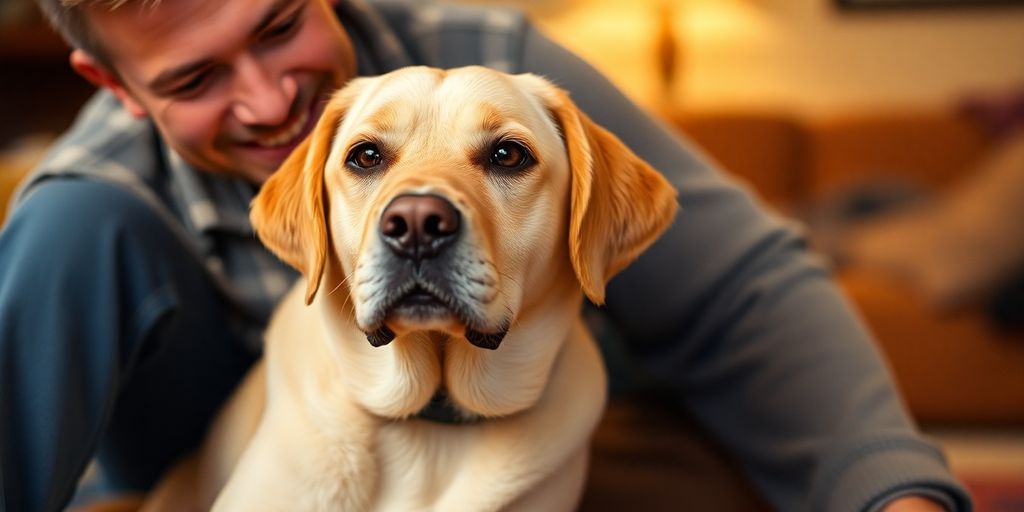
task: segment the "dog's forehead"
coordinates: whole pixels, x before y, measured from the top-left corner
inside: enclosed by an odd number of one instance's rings
[[[447,71],[428,68],[412,68],[375,78],[374,83],[367,87],[347,117],[352,127],[370,124],[381,131],[401,130],[400,124],[407,128],[422,127],[425,122],[443,123],[457,129],[460,125],[497,129],[504,123],[515,123],[531,129],[550,128],[550,119],[541,100],[530,86],[518,77],[479,67],[471,67]]]

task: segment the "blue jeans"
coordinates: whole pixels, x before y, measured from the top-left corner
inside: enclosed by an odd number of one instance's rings
[[[109,483],[119,489],[146,489],[176,459],[197,445],[213,415],[254,361],[236,330],[240,314],[216,288],[203,266],[145,202],[117,186],[78,179],[43,183],[10,218],[0,238],[0,510],[21,511],[59,510],[65,506],[88,462],[97,455]]]

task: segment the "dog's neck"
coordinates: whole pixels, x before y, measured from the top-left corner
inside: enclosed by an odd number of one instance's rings
[[[474,423],[482,419],[478,416],[466,416],[463,411],[455,407],[451,402],[447,394],[444,390],[438,390],[424,408],[415,414],[414,418],[444,424],[457,424]]]

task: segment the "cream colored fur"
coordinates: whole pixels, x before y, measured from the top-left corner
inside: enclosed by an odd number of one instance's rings
[[[265,244],[305,275],[276,311],[266,336],[266,354],[217,421],[202,451],[179,467],[151,497],[149,509],[207,509],[224,511],[329,510],[413,511],[570,510],[576,505],[586,476],[588,439],[602,414],[606,383],[600,356],[579,315],[583,295],[602,303],[606,281],[630,262],[666,228],[676,213],[675,192],[666,181],[610,134],[590,122],[557,87],[534,75],[511,76],[476,67],[447,71],[414,67],[379,77],[357,79],[335,95],[314,132],[265,185],[254,203],[252,221]],[[379,236],[381,213],[393,198],[409,193],[444,196],[459,212],[463,229],[450,257],[458,263],[449,278],[465,310],[426,321],[381,311],[389,251]],[[537,162],[513,174],[487,167],[487,155],[498,141],[511,138],[524,144]],[[454,407],[473,422],[444,425],[415,417],[440,387],[445,389]],[[366,140],[377,143],[385,163],[368,173],[345,164],[353,147]],[[508,331],[497,350],[485,350],[466,341],[468,326],[484,332]],[[366,337],[381,321],[396,334],[389,344],[373,348]]]

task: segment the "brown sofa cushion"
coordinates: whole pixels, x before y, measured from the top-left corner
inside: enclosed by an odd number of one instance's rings
[[[987,143],[986,135],[980,127],[971,121],[944,111],[931,112],[869,113],[835,117],[815,122],[808,135],[806,198],[818,198],[830,196],[851,185],[869,180],[889,178],[895,174],[901,178],[932,188],[941,188],[949,184],[971,164]]]

